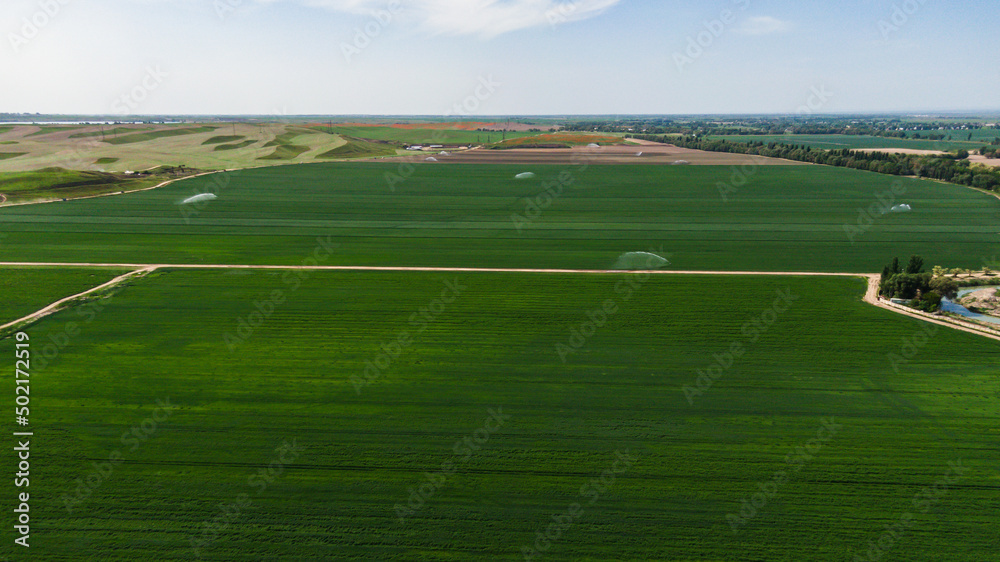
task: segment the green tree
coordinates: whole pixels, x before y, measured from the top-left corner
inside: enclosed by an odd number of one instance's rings
[[[940,295],[953,299],[958,294],[958,283],[953,279],[942,275],[933,278],[931,281],[929,286],[932,291]]]
[[[924,263],[923,258],[916,255],[912,255],[908,264],[906,268],[905,273],[910,274],[918,274],[923,273]]]
[[[894,276],[901,273],[898,257],[893,259],[891,263],[884,267],[880,279],[880,292],[884,294],[887,286],[887,282]]]
[[[988,173],[978,173],[974,176],[972,184],[973,186],[981,189],[990,190],[997,186],[1000,182],[987,172]]]
[[[893,276],[886,282],[883,288],[882,293],[888,298],[915,299],[918,295],[927,293],[930,289],[929,285],[931,277],[931,274],[912,274],[902,273]]]
[[[942,296],[933,291],[929,291],[922,295],[916,302],[911,304],[917,308],[926,312],[935,312],[939,310],[942,300]]]

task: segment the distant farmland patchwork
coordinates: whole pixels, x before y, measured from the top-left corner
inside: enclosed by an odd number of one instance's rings
[[[499,142],[504,135],[499,131],[487,131],[444,129],[427,129],[407,127],[371,126],[346,126],[334,125],[332,129],[321,126],[316,126],[316,130],[324,130],[345,136],[382,141],[391,141],[409,144],[422,144],[426,145],[441,144],[478,144],[490,142]],[[509,138],[518,138],[528,136],[533,136],[537,133],[519,132],[509,132],[504,134]]]

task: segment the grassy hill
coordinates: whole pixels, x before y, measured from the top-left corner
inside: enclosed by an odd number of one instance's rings
[[[379,156],[392,156],[396,154],[396,150],[391,145],[366,141],[359,139],[355,139],[347,138],[347,144],[333,149],[318,155],[316,159],[365,158]]]

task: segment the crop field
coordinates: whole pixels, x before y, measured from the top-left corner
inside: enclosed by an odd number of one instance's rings
[[[910,139],[888,138],[860,135],[740,135],[712,136],[711,138],[728,140],[734,142],[775,142],[806,146],[821,149],[868,149],[881,148],[950,151],[958,149],[977,150],[985,144],[980,140],[965,141],[968,132],[958,131],[924,131],[924,135],[935,133],[952,133],[954,141],[945,140],[935,141],[924,139]]]
[[[347,143],[324,153],[318,155],[317,158],[341,159],[350,158],[367,158],[375,156],[392,156],[396,155],[396,150],[390,145],[373,142],[357,139],[352,139],[348,137]]]
[[[914,320],[861,302],[867,282],[862,278],[625,274],[208,270],[164,268],[25,327],[32,339],[32,428],[38,436],[32,450],[32,548],[39,559],[166,560],[850,560],[865,555],[890,527],[905,529],[882,558],[950,562],[958,549],[971,560],[988,560],[997,548],[992,514],[1000,510],[996,463],[1000,352],[998,342]],[[0,261],[123,263],[567,268],[610,269],[624,251],[651,251],[666,257],[674,270],[875,272],[893,255],[922,254],[928,266],[977,267],[1000,252],[997,223],[1000,200],[969,188],[821,166],[738,166],[454,164],[441,163],[331,163],[244,170],[181,181],[156,190],[111,197],[0,208]],[[120,275],[120,268],[0,268],[6,290],[24,298],[0,304],[0,319],[13,319]],[[183,135],[210,151],[242,136],[264,154],[293,151],[333,138],[322,132],[288,126],[262,139],[246,129]],[[386,145],[338,136],[331,157],[370,154]],[[879,206],[906,202],[913,213],[881,214]],[[7,187],[35,182],[37,174],[10,174]],[[182,206],[182,199],[213,192],[218,199]],[[96,173],[61,171],[70,184]],[[0,354],[12,357],[14,341],[0,338]]]
[[[484,144],[488,142],[499,142],[504,134],[499,131],[483,131],[459,129],[364,126],[342,126],[334,124],[332,133],[362,139],[381,141],[392,141],[407,144],[446,144],[450,145],[463,144]],[[506,132],[507,138],[518,138],[535,135],[538,133],[518,132]],[[330,127],[316,126],[316,130],[331,131]]]
[[[0,301],[0,325],[10,322],[43,308],[55,301],[100,285],[125,272],[125,270],[93,268],[2,268],[0,272],[0,277],[3,281],[3,291],[5,298]]]
[[[572,145],[593,143],[602,145],[609,144],[619,144],[623,142],[623,137],[605,134],[593,134],[583,133],[565,132],[563,133],[549,133],[541,134],[531,137],[523,137],[507,141],[500,144],[497,148],[514,147],[520,147],[528,145],[564,144],[568,146]]]
[[[593,165],[648,165],[655,166],[676,165],[757,167],[767,165],[802,165],[794,161],[735,153],[713,152],[684,148],[668,144],[651,143],[641,144],[629,141],[612,145],[605,144],[594,147],[577,143],[529,143],[529,148],[514,146],[479,148],[468,150],[438,152],[435,156],[442,164],[516,164],[530,169],[534,166],[560,166],[565,169]]]
[[[974,3],[872,2],[723,7],[620,0],[327,0],[103,1],[65,10],[68,0],[17,0],[0,115],[0,289],[0,393],[6,394],[6,541],[0,559],[58,562],[1000,562],[1000,323],[1000,166],[1000,108],[996,107],[996,13]]]
[[[930,134],[943,134],[947,136],[952,136],[954,140],[961,141],[965,141],[969,140],[981,144],[988,144],[1000,137],[1000,129],[988,128],[981,128],[972,130],[954,130],[918,131],[908,131],[907,135],[910,139],[916,135],[926,136]]]
[[[927,334],[924,324],[860,303],[863,280],[759,277],[298,272],[215,272],[166,270],[152,274],[119,292],[51,359],[33,365],[34,430],[45,439],[32,450],[32,482],[33,554],[48,560],[73,560],[82,552],[104,560],[366,560],[524,560],[524,549],[542,549],[541,560],[845,560],[863,552],[903,516],[910,524],[890,552],[896,560],[990,560],[996,549],[994,514],[1000,509],[996,465],[1000,347],[994,342],[942,328]],[[68,309],[29,329],[37,352],[78,316]],[[888,354],[923,333],[921,351],[895,370]],[[725,370],[697,395],[682,390],[721,361]],[[572,338],[590,317],[600,325],[580,342]],[[13,356],[11,339],[0,342],[3,355]],[[944,477],[949,484],[926,496]],[[738,359],[725,357],[738,344]]]
[[[130,263],[299,264],[310,255],[319,237],[341,246],[327,265],[568,268],[608,269],[623,252],[652,250],[669,256],[675,270],[878,272],[889,257],[921,254],[929,264],[980,269],[986,256],[1000,255],[997,221],[1000,202],[992,196],[957,186],[819,166],[766,166],[739,168],[724,166],[554,166],[336,163],[250,170],[183,181],[155,190],[115,197],[0,208],[0,223],[8,236],[0,261]],[[218,195],[218,200],[185,206],[180,201],[206,191]],[[881,210],[889,202],[911,204],[913,213],[881,214]],[[530,170],[538,175],[532,180],[514,180],[515,175]]]

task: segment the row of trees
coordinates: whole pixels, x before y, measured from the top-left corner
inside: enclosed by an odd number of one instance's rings
[[[906,138],[940,140],[972,140],[973,130],[992,129],[1000,130],[1000,124],[986,126],[976,122],[912,122],[893,117],[851,116],[791,115],[785,116],[728,116],[724,118],[685,117],[638,117],[595,119],[571,121],[564,126],[565,130],[614,133],[703,135],[768,135],[801,134],[822,135],[833,134],[866,135],[890,138]],[[1000,132],[992,144],[1000,145]]]
[[[943,156],[904,154],[891,154],[879,152],[862,152],[849,149],[821,150],[805,146],[773,142],[767,143],[760,141],[746,143],[729,141],[722,139],[703,139],[696,137],[675,137],[648,135],[636,135],[637,138],[695,149],[709,151],[748,154],[863,170],[892,175],[924,177],[989,190],[1000,190],[1000,169],[983,166],[972,166],[967,159],[968,153],[964,151]]]

